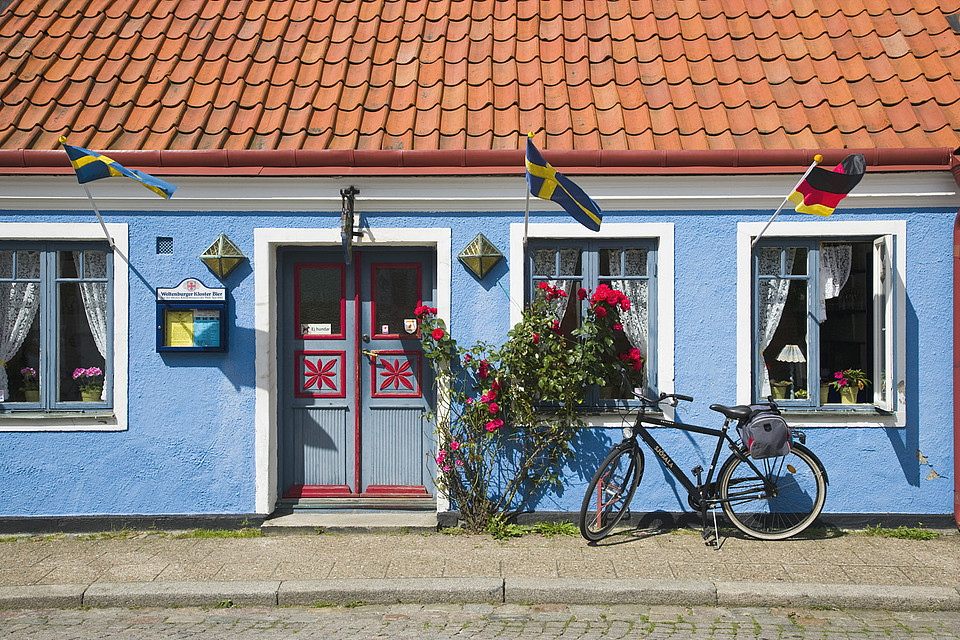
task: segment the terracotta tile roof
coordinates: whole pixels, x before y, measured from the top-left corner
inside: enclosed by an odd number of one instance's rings
[[[541,148],[558,150],[723,150],[959,147],[960,139],[960,40],[944,16],[960,12],[960,0],[608,0],[73,0],[16,0],[0,13],[0,149],[53,150],[62,134],[74,144],[96,149],[189,150],[396,150],[519,149],[526,131],[537,130]]]

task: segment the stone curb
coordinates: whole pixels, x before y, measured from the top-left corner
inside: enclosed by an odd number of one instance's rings
[[[360,602],[369,604],[428,603],[502,603],[504,599],[504,581],[499,578],[448,578],[420,579],[370,579],[306,580],[281,582],[277,596],[278,604],[308,606],[318,603],[332,603],[341,604]]]
[[[84,592],[89,585],[77,584],[66,584],[64,585],[48,585],[6,586],[0,587],[0,608],[20,608],[31,609],[54,608],[73,608],[81,606]]]
[[[362,579],[267,581],[99,583],[87,585],[37,585],[0,587],[0,608],[27,609],[89,607],[170,607],[238,605],[259,606],[363,603],[368,604],[475,604],[479,603],[609,605],[615,604],[723,606],[730,607],[814,607],[891,610],[943,610],[960,611],[960,588],[937,587],[786,583],[715,582],[691,580],[661,580],[501,578],[410,578],[406,579]]]
[[[234,581],[230,582],[156,582],[134,583],[94,583],[87,588],[83,595],[83,605],[93,607],[140,607],[215,606],[226,604],[239,605],[276,605],[280,581]]]
[[[717,601],[716,588],[712,582],[691,580],[605,579],[549,579],[513,578],[504,580],[504,603],[553,604],[659,604],[682,605],[715,605]]]
[[[960,593],[958,589],[946,587],[890,586],[871,585],[717,582],[717,604],[721,606],[762,607],[790,605],[800,607],[816,607],[893,610],[960,610]]]

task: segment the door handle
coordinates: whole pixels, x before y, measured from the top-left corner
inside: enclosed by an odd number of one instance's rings
[[[371,358],[371,360],[375,362],[379,354],[379,351],[373,350],[361,350],[361,353]]]

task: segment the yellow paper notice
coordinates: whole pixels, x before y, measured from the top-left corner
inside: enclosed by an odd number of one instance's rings
[[[193,310],[180,311],[168,310],[165,313],[165,328],[166,342],[165,346],[172,347],[194,347],[194,333]]]

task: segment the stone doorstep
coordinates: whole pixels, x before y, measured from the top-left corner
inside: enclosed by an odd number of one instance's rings
[[[333,533],[391,533],[414,532],[436,532],[438,525],[437,514],[433,512],[412,512],[393,511],[370,513],[333,513],[329,512],[317,513],[301,512],[270,518],[261,525],[261,532],[265,535],[281,535],[324,532]]]

